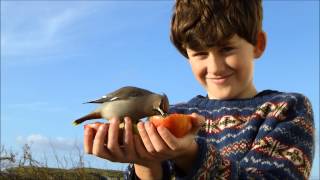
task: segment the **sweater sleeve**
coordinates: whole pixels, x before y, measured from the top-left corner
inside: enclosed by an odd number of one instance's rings
[[[162,164],[163,178],[161,179],[165,180],[169,180],[175,175],[171,174],[175,172],[172,169],[171,164],[168,163],[168,161],[164,161]],[[133,163],[130,163],[124,173],[124,179],[127,180],[138,180],[140,179],[136,176],[135,172],[134,165]]]
[[[305,97],[301,95],[292,100],[275,103],[276,106],[269,104],[267,108],[269,112],[263,114],[264,109],[259,109],[252,115],[264,120],[259,128],[256,135],[247,152],[243,157],[235,161],[223,155],[214,145],[204,138],[199,138],[197,141],[199,148],[198,156],[192,170],[187,174],[177,175],[176,179],[266,179],[308,179],[311,169],[314,152],[314,126],[312,109],[309,100]],[[237,145],[227,151],[232,151]],[[240,141],[238,146],[241,146]]]
[[[295,95],[296,99],[292,99],[277,104],[270,112],[265,119],[264,123],[260,127],[257,135],[251,147],[251,149],[241,161],[237,164],[240,178],[245,178],[250,176],[255,178],[274,179],[308,179],[311,170],[314,153],[314,128],[313,114],[310,101],[305,96],[299,95]]]

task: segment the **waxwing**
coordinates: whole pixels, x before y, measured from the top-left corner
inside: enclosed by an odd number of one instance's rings
[[[142,118],[151,116],[156,115],[164,115],[168,112],[169,104],[167,96],[164,94],[161,95],[138,87],[127,86],[119,89],[106,95],[99,99],[87,102],[85,103],[97,103],[101,104],[97,109],[90,113],[72,122],[75,126],[87,120],[104,118],[104,119],[108,120],[114,117],[118,117],[122,121],[125,116],[130,117],[134,123],[138,122]]]

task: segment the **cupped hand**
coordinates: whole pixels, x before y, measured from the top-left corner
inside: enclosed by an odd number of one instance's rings
[[[154,164],[160,164],[161,160],[147,151],[143,144],[139,135],[133,134],[132,127],[132,120],[128,117],[124,117],[125,122],[124,131],[119,131],[119,119],[115,118],[111,119],[109,124],[101,124],[97,123],[89,124],[85,126],[84,135],[84,149],[85,153],[94,155],[101,158],[109,160],[113,162],[130,163],[140,164],[141,165],[146,166]],[[118,140],[120,135],[119,133],[123,133],[123,144],[119,144]]]
[[[197,133],[200,128],[204,123],[204,117],[194,113],[191,115],[196,118],[198,121],[193,122],[191,132],[184,136],[180,138],[175,137],[169,130],[164,127],[160,126],[156,128],[151,122],[139,122],[137,126],[140,135],[143,143],[148,153],[152,154],[153,156],[157,157],[162,160],[172,159],[176,159],[185,155],[192,156],[196,155],[197,151],[197,144],[195,141],[195,137]]]

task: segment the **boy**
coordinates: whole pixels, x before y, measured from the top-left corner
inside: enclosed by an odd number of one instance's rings
[[[109,125],[103,125],[98,128],[94,125],[90,125],[85,129],[84,146],[86,152],[113,161],[131,163],[125,177],[129,179],[168,179],[174,177],[178,179],[267,179],[307,179],[310,173],[314,151],[314,132],[313,115],[311,105],[307,98],[300,94],[294,93],[286,93],[269,90],[257,92],[253,83],[253,66],[254,60],[263,54],[266,44],[266,35],[262,30],[262,11],[261,0],[242,1],[220,0],[177,0],[172,20],[171,33],[171,40],[177,48],[188,60],[195,77],[207,92],[207,96],[196,96],[186,103],[178,104],[171,107],[170,112],[190,114],[198,118],[199,122],[191,133],[182,138],[176,138],[166,129],[162,127],[156,128],[149,123],[138,123],[139,136],[133,134],[131,128],[131,121],[129,117],[125,118],[124,146],[120,147],[118,143],[118,128],[119,122],[116,118],[112,119]],[[93,128],[97,131],[95,136]]]

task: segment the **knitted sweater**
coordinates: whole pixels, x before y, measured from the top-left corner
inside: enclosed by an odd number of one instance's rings
[[[305,96],[295,93],[285,93],[276,91],[266,90],[261,92],[254,97],[249,99],[233,100],[211,100],[206,97],[198,96],[192,99],[188,102],[175,105],[170,108],[170,113],[177,113],[190,114],[194,112],[200,114],[206,118],[205,126],[200,130],[196,139],[199,147],[198,155],[190,172],[184,173],[170,160],[163,162],[163,172],[166,180],[174,177],[177,179],[275,179],[308,179],[311,169],[314,153],[314,129],[313,114],[310,102]],[[129,165],[128,171],[125,175],[125,179],[135,179],[133,165]]]

